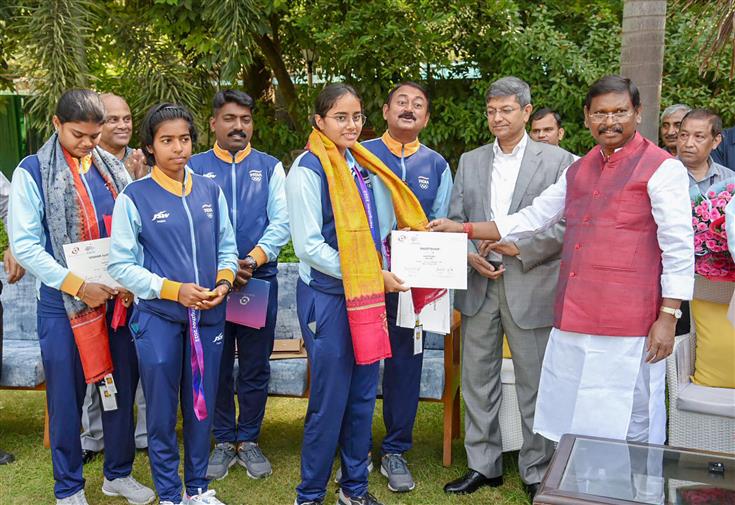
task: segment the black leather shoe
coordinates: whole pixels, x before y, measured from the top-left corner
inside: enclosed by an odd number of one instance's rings
[[[92,461],[96,458],[100,451],[84,450],[82,452],[82,458],[83,464],[86,464]]]
[[[450,482],[444,486],[444,492],[452,494],[469,494],[473,493],[483,486],[496,487],[501,486],[503,483],[502,475],[494,478],[488,478],[478,472],[470,469],[463,477]]]
[[[529,499],[529,503],[533,504],[533,500],[538,491],[539,485],[539,483],[529,484],[524,483],[524,488],[527,495]]]
[[[11,454],[4,451],[0,450],[0,465],[3,465],[8,464],[14,461],[14,456]]]

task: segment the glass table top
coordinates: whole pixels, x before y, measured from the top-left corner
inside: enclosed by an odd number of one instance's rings
[[[714,505],[735,504],[735,456],[716,456],[686,451],[674,448],[641,445],[619,441],[576,438],[558,488],[562,491],[656,505]]]

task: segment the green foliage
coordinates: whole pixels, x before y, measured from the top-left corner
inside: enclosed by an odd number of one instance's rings
[[[483,94],[491,81],[503,75],[516,75],[530,83],[535,107],[549,106],[561,112],[567,133],[563,147],[581,154],[594,144],[583,124],[582,102],[589,84],[602,75],[619,71],[622,0],[574,0],[544,3],[530,0],[499,0],[494,2],[421,0],[376,0],[369,2],[322,0],[124,0],[16,0],[14,7],[0,6],[0,87],[8,84],[8,76],[23,76],[36,94],[30,109],[36,125],[46,128],[55,102],[62,91],[73,86],[90,86],[127,97],[138,123],[149,106],[163,100],[183,103],[194,111],[201,132],[199,148],[209,147],[213,141],[207,122],[212,94],[224,86],[250,90],[258,101],[254,145],[288,162],[303,148],[312,101],[324,82],[346,81],[356,86],[362,95],[369,126],[379,135],[385,127],[381,109],[388,90],[398,81],[412,79],[426,82],[433,98],[433,114],[421,140],[446,156],[454,168],[461,153],[491,140],[483,112]],[[735,122],[733,85],[728,79],[728,54],[716,58],[703,76],[697,70],[714,22],[712,18],[672,9],[667,24],[666,55],[662,105],[680,101],[721,111],[726,124]],[[316,86],[307,87],[307,60],[312,61]]]

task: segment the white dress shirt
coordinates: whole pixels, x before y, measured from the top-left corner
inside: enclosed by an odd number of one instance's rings
[[[493,144],[493,161],[491,170],[490,187],[491,219],[495,220],[508,215],[513,195],[528,141],[528,135],[524,134],[522,138],[509,154],[504,153],[496,139]],[[502,256],[496,252],[491,252],[488,257],[494,261],[502,262]]]
[[[536,406],[533,431],[557,442],[564,433],[571,433],[660,444],[664,442],[666,419],[664,398],[665,384],[665,359],[651,365],[644,361],[646,335],[635,337],[581,334],[552,328],[543,363]],[[693,292],[694,253],[687,171],[678,159],[666,159],[648,181],[647,188],[657,229],[657,237],[662,256],[662,297],[685,300],[691,299]],[[497,217],[496,224],[503,240],[515,240],[547,228],[559,221],[564,216],[567,182],[566,173],[534,200],[533,204],[512,215]],[[615,307],[600,307],[600,310],[615,310]]]

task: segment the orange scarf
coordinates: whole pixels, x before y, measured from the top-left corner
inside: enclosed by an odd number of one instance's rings
[[[342,275],[351,334],[356,362],[361,365],[370,364],[392,356],[388,332],[381,256],[376,252],[368,221],[358,189],[345,159],[331,140],[315,128],[309,136],[308,148],[320,161],[328,182],[328,188],[334,214]],[[399,227],[424,232],[428,221],[418,200],[409,188],[378,158],[357,142],[350,150],[359,165],[377,175],[390,192]]]

